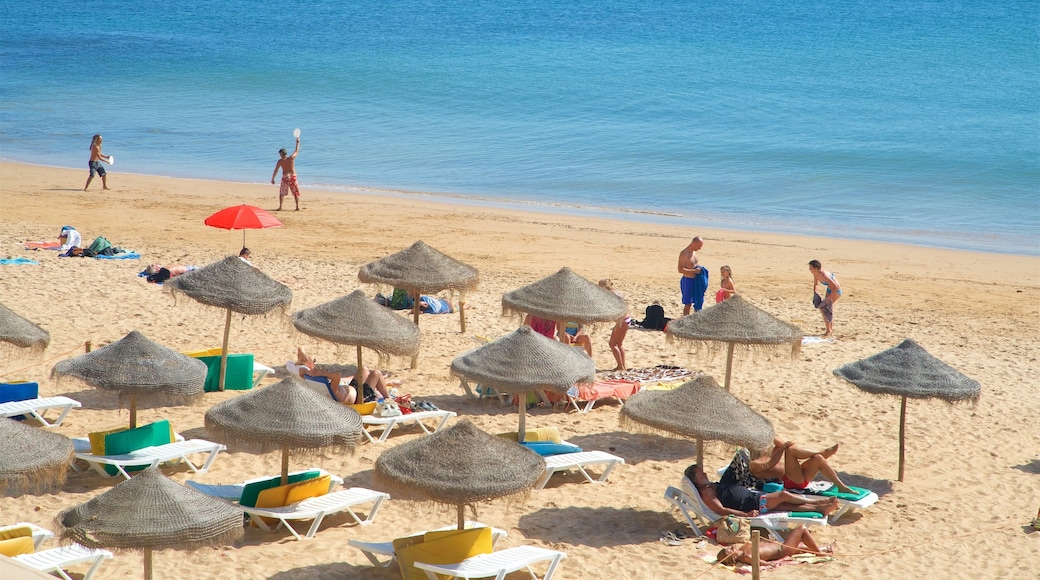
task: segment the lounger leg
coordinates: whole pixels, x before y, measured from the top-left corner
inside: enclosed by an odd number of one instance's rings
[[[94,575],[102,564],[104,560],[103,555],[99,554],[95,559],[88,570],[83,577],[83,580],[91,580]]]
[[[361,432],[368,439],[370,443],[374,444],[378,443],[376,441],[366,427],[363,424]]]
[[[434,433],[439,432],[446,424],[451,415],[445,413],[441,418],[441,419],[437,426],[434,430]]]
[[[397,424],[397,419],[393,419],[389,424],[383,426],[383,430],[379,439],[379,443],[383,443],[387,438],[393,429]]]
[[[609,476],[613,468],[617,465],[617,461],[612,461],[606,465],[605,469],[598,480],[598,482],[605,482]]]
[[[208,471],[211,465],[219,453],[220,449],[215,447],[210,453],[202,467],[195,472],[200,473]],[[190,461],[188,465],[191,465]]]
[[[382,503],[386,496],[379,496],[374,502],[372,507],[365,519],[359,517],[352,507],[347,507],[346,510],[352,517],[358,525],[363,526],[371,525]]]
[[[536,483],[533,489],[535,490],[539,490],[543,489],[551,477],[556,471],[553,469],[547,467],[545,472],[541,479]]]
[[[315,517],[307,533],[306,538],[313,538],[319,528],[321,523],[325,517],[325,513],[323,512]],[[297,534],[297,539],[301,539],[300,538]]]
[[[562,559],[562,554],[557,554],[551,561],[547,570],[544,576],[543,575],[543,580],[551,580]],[[533,573],[532,571],[532,577],[535,577]],[[530,572],[530,566],[529,569]]]

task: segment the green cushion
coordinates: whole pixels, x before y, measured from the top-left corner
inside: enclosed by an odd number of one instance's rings
[[[168,420],[163,420],[136,428],[109,434],[105,436],[105,443],[104,447],[106,455],[120,455],[148,447],[167,444],[172,442],[170,424]],[[115,475],[119,471],[113,466],[105,466],[105,471],[111,475]],[[144,469],[142,466],[135,468],[124,468],[128,471]]]
[[[239,501],[240,505],[248,507],[256,507],[257,499],[261,491],[281,486],[281,476],[275,476],[275,477],[247,484],[243,489],[241,497]],[[288,475],[288,483],[295,483],[316,478],[322,475],[320,471],[315,470]]]
[[[821,519],[825,517],[822,513],[816,512],[790,512],[792,517],[802,518],[806,518]]]
[[[819,493],[821,495],[831,497],[837,497],[838,499],[850,501],[857,501],[866,497],[871,493],[869,490],[857,487],[849,486],[855,493],[845,493],[838,490],[837,486],[833,486]]]
[[[225,390],[248,390],[252,388],[254,358],[253,354],[229,354],[227,356],[227,364],[225,376]],[[204,390],[208,392],[218,391],[220,362],[221,356],[203,356],[197,358],[207,365],[207,373]]]

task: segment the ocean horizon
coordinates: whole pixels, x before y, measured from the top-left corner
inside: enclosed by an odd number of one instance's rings
[[[300,186],[377,195],[423,195],[455,201],[701,227],[871,240],[987,252],[1040,255],[1040,15],[1028,1],[962,3],[863,1],[721,2],[706,7],[676,0],[649,2],[611,0],[353,3],[297,2],[288,10],[272,2],[202,0],[188,5],[122,5],[89,0],[72,5],[46,0],[5,10],[0,23],[0,159],[82,169],[85,181],[90,135],[104,134],[104,152],[120,158],[110,171],[116,188],[120,172],[268,184],[280,148],[293,149],[292,129],[301,128]]]

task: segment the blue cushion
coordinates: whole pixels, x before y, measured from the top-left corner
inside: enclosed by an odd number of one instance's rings
[[[547,456],[571,453],[581,452],[582,448],[569,443],[556,443],[549,441],[541,442],[525,442],[521,444],[542,456]]]
[[[20,383],[0,383],[0,403],[21,401],[38,398],[39,386],[37,382],[22,382]]]

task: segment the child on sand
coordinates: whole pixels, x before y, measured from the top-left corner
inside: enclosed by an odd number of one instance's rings
[[[720,268],[722,278],[719,289],[716,294],[716,303],[720,303],[736,293],[735,286],[732,279],[732,273],[731,268],[727,265],[725,265]]]

